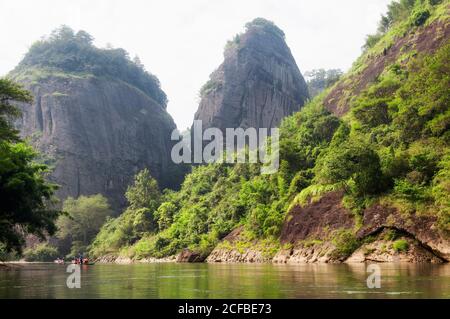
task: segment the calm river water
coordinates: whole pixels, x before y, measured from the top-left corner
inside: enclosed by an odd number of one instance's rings
[[[368,289],[366,283],[366,269],[364,264],[344,265],[317,265],[225,264],[177,264],[173,263],[118,265],[113,264],[84,266],[81,271],[81,289],[69,289],[66,284],[67,275],[66,265],[46,264],[16,264],[9,270],[0,269],[0,298],[220,298],[450,298],[450,264],[441,265],[421,264],[381,264],[381,289]]]

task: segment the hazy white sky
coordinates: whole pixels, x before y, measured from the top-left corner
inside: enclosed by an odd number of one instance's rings
[[[366,35],[375,31],[378,21],[390,0],[198,0],[37,0],[0,0],[0,38],[2,42],[0,53],[0,75],[5,75],[19,62],[31,44],[64,23],[77,30],[82,29],[94,36],[96,45],[103,47],[108,43],[126,49],[132,57],[137,54],[147,69],[158,77],[169,99],[168,111],[173,117],[179,129],[183,130],[191,124],[198,105],[198,91],[209,75],[223,61],[223,49],[227,40],[242,30],[245,23],[259,16],[273,21],[286,33],[286,40],[302,72],[316,68],[340,68],[346,70],[359,55]]]

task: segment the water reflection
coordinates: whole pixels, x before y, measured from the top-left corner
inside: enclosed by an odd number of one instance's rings
[[[81,289],[70,289],[66,287],[66,266],[50,264],[29,264],[18,266],[8,271],[0,271],[0,298],[450,298],[450,265],[412,264],[381,264],[381,289],[369,289],[366,285],[366,264],[356,264],[330,265],[324,264],[296,265],[246,264],[146,264],[124,265],[104,265],[84,266],[81,271]]]

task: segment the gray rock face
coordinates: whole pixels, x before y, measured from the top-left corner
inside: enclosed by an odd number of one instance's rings
[[[225,59],[218,69],[211,74],[209,82],[202,88],[200,105],[195,115],[195,120],[202,120],[203,128],[216,127],[225,132],[225,128],[249,127],[260,128],[270,128],[277,127],[283,118],[299,110],[308,98],[307,86],[282,35],[272,32],[263,26],[255,25],[247,28],[247,31],[228,43],[224,53]]]
[[[100,193],[105,195],[116,210],[120,209],[125,203],[124,192],[133,179],[134,174],[145,167],[149,168],[153,177],[157,179],[161,186],[168,186],[174,167],[170,159],[171,144],[170,137],[172,130],[176,128],[172,119],[165,109],[146,94],[125,82],[92,76],[59,75],[55,74],[38,80],[25,79],[20,81],[34,94],[34,104],[22,106],[23,116],[17,124],[23,137],[29,137],[33,145],[44,154],[44,158],[54,169],[48,178],[60,185],[57,195],[61,200],[67,197]]]

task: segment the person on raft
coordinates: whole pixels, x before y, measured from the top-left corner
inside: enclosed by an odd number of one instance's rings
[[[89,263],[89,259],[88,258],[84,258],[82,254],[80,253],[78,257],[76,259],[75,257],[74,263],[77,264],[87,264]]]

